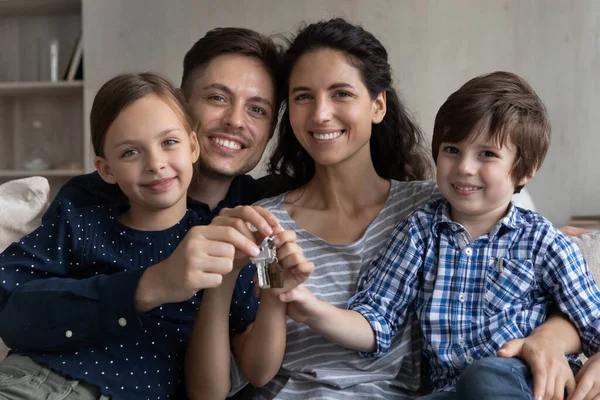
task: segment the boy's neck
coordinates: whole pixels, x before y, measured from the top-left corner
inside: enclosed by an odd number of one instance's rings
[[[119,215],[118,219],[121,224],[133,229],[143,231],[162,231],[170,228],[182,220],[187,211],[186,196],[174,205],[166,209],[156,210],[149,210],[132,203],[129,209]]]
[[[463,214],[454,212],[450,204],[450,218],[451,220],[460,224],[467,230],[472,240],[475,240],[481,236],[490,232],[495,225],[506,216],[510,208],[510,202],[505,208],[491,211],[491,212],[483,214]]]
[[[196,176],[192,181],[188,191],[188,196],[200,202],[207,204],[211,210],[215,209],[219,202],[225,199],[234,178],[232,177],[227,177],[211,178],[204,176]]]

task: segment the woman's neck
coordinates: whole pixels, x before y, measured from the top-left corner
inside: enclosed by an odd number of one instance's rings
[[[118,219],[120,223],[130,228],[142,231],[160,231],[168,229],[178,223],[185,216],[187,209],[187,200],[185,195],[181,200],[169,208],[157,210],[149,210],[136,204],[132,203],[129,209],[119,215]]]
[[[335,166],[316,166],[315,174],[306,185],[294,191],[288,195],[286,201],[306,208],[326,210],[344,210],[351,212],[366,205],[381,202],[381,198],[387,198],[389,191],[389,181],[379,176],[376,172],[369,155],[368,162],[354,163],[349,162],[336,164]]]

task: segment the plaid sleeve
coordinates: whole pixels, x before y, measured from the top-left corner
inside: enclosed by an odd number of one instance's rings
[[[425,235],[425,230],[416,222],[416,218],[412,216],[397,226],[385,245],[359,280],[357,292],[348,302],[348,309],[359,312],[367,319],[375,333],[377,345],[376,353],[360,353],[364,356],[377,356],[390,350],[392,339],[396,333],[398,328],[405,320],[408,308],[416,297],[418,290],[418,278],[423,259],[423,250],[422,239]]]
[[[553,232],[545,238],[554,238],[548,242],[542,266],[543,274],[543,283],[547,287],[560,310],[567,315],[579,331],[584,353],[589,357],[598,351],[600,344],[600,292],[579,249],[564,235],[555,228],[552,228]]]

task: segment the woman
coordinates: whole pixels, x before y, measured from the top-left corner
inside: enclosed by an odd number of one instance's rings
[[[386,50],[372,34],[341,19],[307,25],[298,34],[285,54],[282,71],[284,85],[285,111],[279,127],[279,139],[270,163],[276,189],[284,194],[256,203],[276,216],[285,230],[294,230],[306,257],[316,265],[305,286],[319,298],[342,308],[355,291],[357,279],[382,246],[396,224],[420,204],[439,195],[433,182],[419,180],[427,179],[429,170],[420,130],[407,113],[392,85]],[[346,399],[350,396],[368,398],[416,398],[421,388],[421,336],[418,325],[409,320],[395,339],[390,352],[381,358],[361,358],[358,353],[335,345],[312,331],[304,324],[288,319],[285,352],[281,366],[272,380],[254,394],[254,398],[313,398]],[[219,394],[229,387],[227,377],[208,374],[210,366],[219,363],[213,348],[210,352],[188,354],[187,383],[212,394],[219,384]],[[205,344],[214,343],[207,331],[214,328],[215,309],[228,310],[225,296],[213,303],[207,301],[208,290],[195,326],[194,341],[203,340]],[[257,303],[250,285],[241,293],[235,293],[232,308],[257,308]],[[271,377],[266,375],[249,381],[260,387]],[[254,375],[252,366],[242,363],[243,373]],[[288,305],[288,315],[294,319],[294,307]]]

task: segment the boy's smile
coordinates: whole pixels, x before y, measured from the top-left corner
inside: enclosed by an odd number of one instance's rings
[[[514,181],[511,174],[516,158],[516,148],[509,136],[503,146],[495,145],[488,134],[477,134],[474,140],[468,139],[460,143],[442,142],[437,161],[437,180],[440,190],[451,206],[451,218],[465,227],[474,239],[481,234],[489,231],[506,213],[516,186],[526,184],[532,177],[525,178],[518,183]]]

